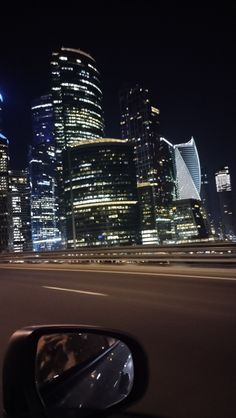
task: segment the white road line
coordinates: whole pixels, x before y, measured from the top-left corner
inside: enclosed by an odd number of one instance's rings
[[[210,276],[200,275],[196,275],[185,273],[168,273],[146,272],[127,271],[105,270],[82,269],[71,269],[61,268],[59,269],[47,267],[42,269],[38,268],[26,267],[27,268],[19,267],[5,267],[0,266],[0,269],[7,269],[30,270],[53,271],[80,272],[85,272],[90,273],[88,272],[111,274],[109,273],[118,274],[136,275],[153,276],[165,276],[169,277],[190,278],[194,278],[214,280],[229,281],[236,281],[236,278],[228,277]]]
[[[72,292],[77,293],[90,295],[97,296],[108,296],[108,294],[101,293],[88,291],[84,291],[75,289],[64,288],[48,286],[41,286],[44,288],[52,290],[57,290],[67,292]]]

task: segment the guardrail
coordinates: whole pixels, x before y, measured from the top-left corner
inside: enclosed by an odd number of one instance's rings
[[[220,243],[202,243],[162,246],[143,246],[121,247],[84,248],[46,252],[40,252],[8,253],[0,255],[0,263],[28,263],[32,264],[45,263],[67,263],[71,264],[92,263],[113,263],[164,264],[185,264],[194,265],[198,264],[211,265],[219,265],[236,267],[236,243]]]

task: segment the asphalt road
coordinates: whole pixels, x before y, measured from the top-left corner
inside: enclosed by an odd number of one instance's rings
[[[60,323],[98,325],[130,333],[138,339],[148,354],[150,370],[150,378],[148,390],[144,398],[133,409],[137,411],[177,418],[235,418],[236,414],[236,269],[227,270],[174,268],[144,268],[124,266],[120,268],[95,266],[93,270],[82,266],[75,271],[71,267],[63,265],[58,267],[42,266],[17,266],[0,266],[0,313],[1,321],[0,344],[0,366],[2,366],[3,355],[10,335],[17,329],[27,325]]]

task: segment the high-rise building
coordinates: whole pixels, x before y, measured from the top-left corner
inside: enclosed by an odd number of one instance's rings
[[[210,195],[209,175],[207,171],[204,167],[204,169],[201,169],[201,192],[200,196],[203,204],[206,209],[208,214],[212,213],[211,212]]]
[[[229,239],[235,239],[236,232],[235,223],[235,217],[232,191],[230,174],[228,165],[224,167],[224,168],[215,173],[216,188],[218,197],[219,198],[220,212],[223,236]]]
[[[175,225],[176,231],[176,243],[190,242],[194,240],[201,240],[209,238],[209,227],[204,209],[203,210],[201,201],[193,199],[185,199],[181,200],[177,200],[173,207],[173,217]]]
[[[45,142],[50,143],[52,146],[54,142],[53,131],[53,116],[52,99],[51,94],[40,96],[40,97],[34,100],[33,100],[31,108],[32,116],[33,143],[35,145],[40,144]]]
[[[9,247],[11,251],[18,252],[32,249],[31,224],[30,201],[30,193],[29,178],[27,170],[15,170],[9,172],[10,205],[10,240]]]
[[[9,156],[8,141],[3,133],[2,126],[2,111],[3,99],[0,93],[0,251],[7,251],[9,247],[9,229],[10,225],[9,208]]]
[[[0,252],[8,250],[9,240],[9,229],[10,225],[9,208],[9,176],[8,172],[9,166],[9,161],[8,142],[4,135],[0,133]]]
[[[2,115],[3,99],[3,97],[1,93],[0,94],[0,133],[2,133],[3,128]]]
[[[214,220],[212,206],[213,206],[212,202],[210,186],[209,178],[209,174],[206,168],[202,168],[201,171],[201,191],[200,195],[203,207],[205,208],[210,225],[211,230],[213,235],[217,234],[216,233],[216,226]]]
[[[148,90],[144,89],[139,86],[134,87],[121,92],[120,97],[121,119],[121,133],[123,139],[128,139],[134,148],[134,152],[137,177],[138,196],[141,215],[141,231],[143,244],[155,244],[168,241],[172,236],[170,210],[172,196],[174,192],[174,182],[171,172],[173,172],[166,144],[160,142],[159,131],[159,111],[156,107],[152,106]]]
[[[62,47],[59,51],[53,52],[51,63],[52,93],[53,112],[54,122],[54,135],[56,151],[58,191],[59,197],[60,227],[64,238],[65,234],[65,211],[63,193],[63,175],[62,152],[65,148],[75,146],[88,139],[104,137],[104,126],[102,106],[102,94],[100,76],[95,60],[89,54],[78,49],[68,48]]]
[[[173,145],[176,179],[176,185],[177,199],[181,200],[192,199],[197,200],[201,200],[200,196],[201,184],[201,173],[200,162],[198,153],[196,145],[193,137],[190,141],[181,144]]]
[[[200,196],[201,185],[199,181],[201,173],[200,164],[197,148],[193,137],[189,142],[181,144],[175,145],[163,138],[161,138],[161,142],[164,142],[169,148],[169,153],[171,157],[173,167],[175,183],[175,193],[172,200],[173,204],[172,218],[174,225],[176,242],[189,241],[199,239],[207,239],[211,234],[211,229],[206,210],[202,204]]]
[[[158,180],[157,207],[157,219],[156,217],[157,224],[157,228],[160,241],[164,243],[170,243],[175,241],[175,231],[173,219],[173,202],[176,198],[176,191],[175,170],[173,162],[173,154],[169,142],[160,137],[160,140],[158,154],[158,173],[157,182]]]
[[[186,143],[182,143],[180,144],[174,145],[175,150],[178,150],[187,167],[193,181],[198,194],[200,194],[201,188],[201,169],[199,157],[196,145],[194,140],[192,136],[191,140]]]
[[[135,167],[133,159],[133,148],[126,140],[102,138],[82,143],[76,147],[67,148],[63,153],[65,187],[64,192],[66,207],[67,239],[68,248],[75,248],[83,246],[118,245],[131,245],[139,243],[139,221]]]
[[[57,191],[57,185],[55,177],[56,164],[55,147],[47,143],[44,143],[36,145],[30,147],[29,164],[30,185],[31,193],[31,220],[32,236],[33,250],[38,251],[56,249],[60,248],[61,244],[61,237],[58,226],[58,214]]]

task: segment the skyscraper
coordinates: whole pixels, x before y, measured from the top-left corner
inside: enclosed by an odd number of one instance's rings
[[[194,240],[201,240],[209,238],[209,228],[205,212],[200,200],[190,199],[184,199],[176,201],[173,207],[173,218],[175,223],[176,233],[176,242],[181,243],[186,242],[190,242]]]
[[[163,138],[161,138],[161,142],[165,143],[169,148],[170,162],[172,161],[175,183],[175,192],[173,195],[172,203],[173,207],[172,213],[175,232],[175,238],[177,242],[181,242],[208,238],[211,233],[210,226],[205,208],[202,204],[200,196],[200,190],[201,184],[199,183],[200,177],[200,163],[197,148],[193,137],[189,142],[181,144],[175,145]]]
[[[51,62],[52,94],[54,118],[54,133],[57,151],[59,154],[66,146],[74,146],[86,139],[99,138],[103,136],[104,128],[102,105],[102,95],[100,77],[95,60],[88,54],[78,49],[68,48],[63,47],[58,51],[53,53]]]
[[[29,159],[29,168],[31,195],[31,215],[32,233],[33,251],[56,249],[61,247],[61,235],[59,229],[59,220],[56,169],[56,158],[54,134],[54,120],[51,94],[47,94],[39,97],[33,101],[31,106],[32,116],[33,144],[30,148]]]
[[[65,211],[63,195],[63,176],[62,151],[66,148],[75,146],[88,139],[104,137],[104,126],[102,106],[102,93],[100,79],[100,75],[95,61],[89,54],[78,49],[68,48],[62,47],[60,50],[52,54],[51,69],[53,114],[54,120],[54,135],[56,151],[57,177],[59,198],[60,220],[60,226],[64,238],[65,235]]]
[[[9,246],[9,228],[10,226],[9,209],[9,157],[8,141],[3,133],[2,126],[2,111],[3,99],[0,93],[0,252],[8,250]]]
[[[30,205],[30,193],[29,178],[27,170],[14,170],[9,172],[10,205],[10,241],[9,246],[10,250],[16,252],[28,250],[32,250],[31,224]]]
[[[235,227],[235,217],[233,199],[230,174],[228,165],[224,167],[224,168],[215,173],[216,188],[219,200],[220,210],[220,214],[223,232],[223,237],[230,239],[234,239],[236,234]]]
[[[175,159],[176,168],[177,186],[177,193],[179,199],[183,199],[190,198],[200,200],[201,182],[201,170],[199,157],[196,145],[194,140],[192,136],[191,140],[185,143],[174,145]]]
[[[205,208],[209,222],[210,222],[210,227],[213,235],[215,235],[215,229],[216,227],[213,216],[213,212],[212,207],[213,207],[211,195],[209,175],[208,171],[206,168],[202,168],[201,171],[201,191],[200,195],[202,202],[204,208]]]
[[[32,234],[33,250],[36,251],[56,249],[60,248],[61,244],[61,237],[58,226],[57,184],[55,176],[56,165],[55,148],[51,145],[47,143],[44,143],[32,146],[31,145],[29,157],[29,170],[31,194],[31,222]]]
[[[2,133],[3,126],[2,115],[3,99],[3,97],[1,93],[0,94],[0,133]]]
[[[52,99],[51,94],[40,96],[40,97],[34,100],[33,100],[31,108],[32,116],[33,143],[35,145],[40,144],[45,142],[50,143],[52,146],[54,142],[53,131],[53,116]]]
[[[141,231],[143,244],[155,244],[165,242],[171,238],[171,227],[170,204],[173,195],[174,185],[173,177],[171,173],[172,169],[172,165],[166,144],[160,142],[159,131],[159,110],[151,104],[150,98],[148,90],[136,85],[134,88],[128,89],[121,92],[120,97],[121,119],[121,130],[122,138],[127,139],[134,147],[134,153],[137,176],[138,197],[141,215]]]
[[[65,191],[67,231],[67,243],[69,248],[74,248],[84,246],[117,245],[130,245],[139,243],[139,222],[135,168],[133,158],[133,148],[126,140],[102,138],[82,143],[76,147],[67,148],[63,153],[64,159]]]
[[[4,135],[0,133],[0,252],[8,249],[9,239],[9,228],[10,224],[9,211],[9,177],[8,173],[9,165],[8,142]]]

